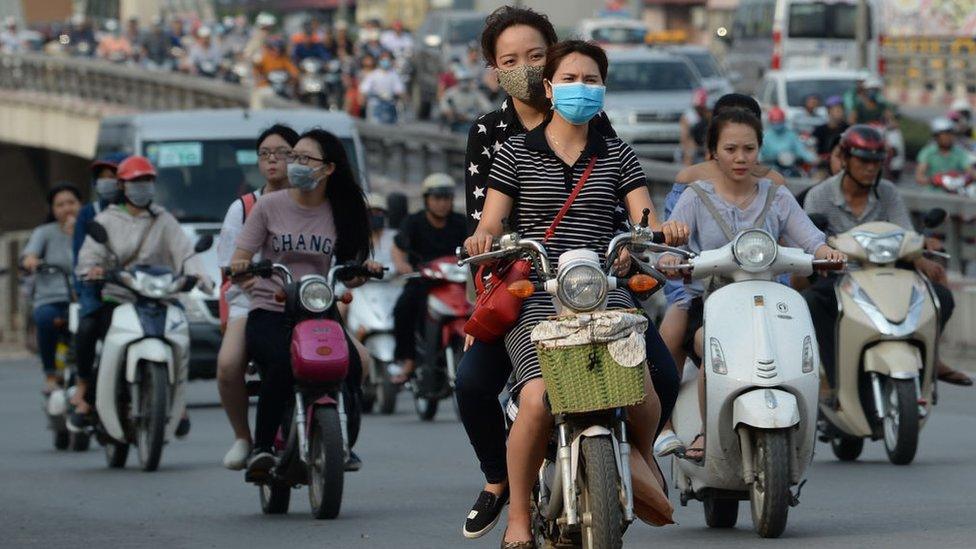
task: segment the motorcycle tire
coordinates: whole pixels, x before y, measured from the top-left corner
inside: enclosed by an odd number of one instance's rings
[[[91,438],[89,434],[85,432],[80,432],[76,433],[70,433],[69,442],[69,450],[76,452],[84,452],[88,450],[90,446],[90,442]]]
[[[136,427],[137,454],[143,471],[150,472],[158,469],[165,440],[165,431],[168,419],[169,409],[169,377],[166,363],[151,362],[144,365],[143,374],[139,382],[140,399],[139,420]]]
[[[317,519],[333,519],[337,517],[341,509],[344,475],[344,443],[338,410],[333,407],[320,407],[315,409],[309,443],[308,490],[312,516]]]
[[[289,509],[291,490],[288,485],[280,482],[273,481],[259,486],[259,495],[262,512],[269,515],[282,514],[286,514]]]
[[[108,441],[104,446],[104,450],[108,467],[117,469],[124,468],[126,463],[129,451],[129,444],[125,443],[119,443]]]
[[[749,489],[753,523],[755,531],[763,538],[778,538],[785,530],[792,496],[790,492],[790,462],[789,435],[786,430],[756,430],[751,433],[756,444],[753,452],[755,479]]]
[[[55,449],[60,450],[67,450],[70,445],[70,438],[71,433],[65,429],[53,430],[53,444]]]
[[[864,439],[859,437],[835,436],[830,442],[833,453],[840,461],[853,461],[857,460],[863,450],[864,444]]]
[[[439,400],[435,398],[428,398],[416,396],[414,397],[415,409],[419,418],[423,421],[433,421],[437,413],[439,404]]]
[[[620,501],[620,489],[613,443],[609,437],[588,437],[581,441],[583,460],[582,468],[579,513],[580,517],[590,516],[589,525],[583,523],[581,527],[582,549],[621,549],[624,529],[623,513]]]
[[[919,408],[914,380],[908,379],[904,380],[900,379],[887,378],[884,383],[883,390],[883,427],[885,448],[890,462],[897,465],[906,465],[912,462],[917,452],[920,426]]]
[[[362,394],[361,409],[363,414],[372,414],[376,405],[378,390],[371,380],[366,380],[362,388]]]
[[[399,391],[399,387],[388,379],[383,379],[377,386],[376,400],[379,413],[383,415],[390,415],[395,413],[397,397]]]
[[[737,522],[739,507],[739,501],[735,499],[720,498],[712,496],[706,496],[703,501],[704,513],[707,526],[711,528],[733,528]]]

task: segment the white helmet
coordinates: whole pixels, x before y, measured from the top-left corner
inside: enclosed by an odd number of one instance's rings
[[[277,21],[276,17],[268,12],[261,12],[256,16],[255,22],[258,27],[272,27],[276,25]]]
[[[372,192],[367,194],[367,205],[369,209],[376,209],[386,211],[387,207],[385,199],[379,194],[375,192]]]
[[[934,135],[941,133],[948,132],[952,132],[954,129],[954,125],[951,120],[945,117],[938,117],[934,119],[930,122],[931,133]]]
[[[881,78],[873,74],[868,76],[864,79],[863,88],[866,89],[879,89],[883,88],[884,84]]]
[[[200,26],[197,31],[197,36],[200,38],[208,38],[212,35],[212,31],[210,27],[206,26]]]
[[[434,194],[443,196],[446,195],[454,195],[455,181],[450,175],[443,173],[434,173],[427,176],[422,183],[423,195]]]
[[[973,110],[971,104],[967,99],[963,98],[958,98],[953,101],[951,105],[950,110],[956,112],[961,112],[963,111],[970,112]]]

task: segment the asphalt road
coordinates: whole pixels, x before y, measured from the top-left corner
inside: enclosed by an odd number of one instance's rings
[[[165,449],[160,471],[146,474],[135,468],[132,454],[128,470],[108,470],[98,445],[82,455],[54,451],[40,406],[40,370],[33,361],[0,361],[0,543],[1,547],[228,547],[431,548],[498,547],[501,527],[479,541],[464,541],[458,529],[479,488],[480,474],[462,429],[449,405],[433,425],[417,421],[407,396],[402,394],[397,416],[367,417],[358,451],[366,464],[361,472],[347,475],[342,513],[336,521],[315,521],[309,517],[306,491],[294,491],[290,515],[270,518],[260,513],[256,489],[242,482],[242,474],[223,470],[218,462],[231,441],[213,382],[198,382],[191,385],[193,431],[187,440],[173,442]],[[922,446],[914,465],[897,467],[887,463],[881,443],[869,444],[861,461],[849,465],[835,462],[828,447],[821,444],[798,507],[792,510],[784,538],[761,543],[769,547],[973,547],[976,543],[976,466],[976,391],[943,387],[942,401],[922,436]],[[676,511],[678,525],[657,529],[640,524],[629,529],[625,547],[671,546],[754,547],[759,541],[752,531],[747,506],[741,506],[739,527],[732,531],[707,530],[699,502]]]

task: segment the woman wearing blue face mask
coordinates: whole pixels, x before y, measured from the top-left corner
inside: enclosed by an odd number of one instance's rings
[[[239,272],[247,268],[255,254],[260,252],[262,259],[286,265],[296,280],[308,274],[327,274],[334,263],[363,262],[372,272],[382,272],[382,265],[367,260],[370,252],[370,227],[365,198],[340,140],[328,131],[317,129],[304,133],[288,155],[287,175],[291,188],[260,196],[236,240],[236,248],[230,263],[232,271]],[[273,445],[275,434],[284,415],[293,385],[289,351],[290,331],[284,312],[284,305],[274,298],[281,285],[274,279],[256,279],[253,283],[235,280],[248,294],[250,305],[245,332],[247,355],[253,358],[261,370],[262,381],[256,415],[254,445],[247,463],[248,477],[256,479],[267,475],[276,460]],[[349,447],[353,447],[359,432],[362,367],[368,356],[364,349],[347,337],[347,341],[359,351],[350,353],[349,373],[345,381],[345,403],[348,422]],[[346,466],[347,470],[357,470],[361,463],[352,452]],[[356,280],[345,284],[349,287],[361,285],[365,280]]]
[[[591,171],[588,180],[545,246],[551,261],[570,249],[591,249],[602,256],[617,228],[614,211],[622,200],[632,221],[638,222],[645,208],[654,209],[640,164],[633,150],[617,138],[607,138],[591,130],[588,122],[602,110],[608,62],[603,49],[583,41],[567,41],[549,48],[543,76],[546,95],[552,101],[554,113],[534,130],[510,138],[497,153],[488,178],[488,193],[477,231],[464,244],[472,256],[489,250],[493,238],[502,234],[502,219],[516,218],[519,236],[542,241],[548,227],[585,171]],[[543,456],[553,420],[544,403],[545,386],[530,337],[531,328],[556,312],[550,297],[538,293],[524,301],[519,320],[506,337],[505,344],[514,366],[516,382],[511,391],[518,397],[519,413],[508,439],[508,478],[511,496],[508,527],[502,547],[517,548],[535,547],[531,541],[529,505],[531,489]],[[651,453],[651,441],[660,419],[662,401],[673,402],[677,394],[658,394],[649,376],[645,381],[649,393],[645,402],[628,410],[634,447],[631,463],[635,492],[635,509],[639,517],[656,524],[670,523],[671,508],[663,491],[664,481]],[[646,333],[650,370],[666,370],[675,378],[673,362],[654,328]],[[689,228],[682,223],[670,222],[660,226],[670,244],[685,242]],[[637,308],[633,295],[624,290],[614,290],[607,301],[610,308]],[[619,273],[630,270],[629,256],[616,265]],[[677,383],[667,385],[677,391]]]

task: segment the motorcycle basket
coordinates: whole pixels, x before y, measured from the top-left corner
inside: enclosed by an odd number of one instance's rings
[[[531,338],[535,344],[551,407],[553,413],[582,413],[628,406],[640,403],[645,399],[644,376],[646,349],[643,335],[648,326],[647,318],[633,310],[615,310],[594,313],[557,317],[539,323],[532,331]]]

